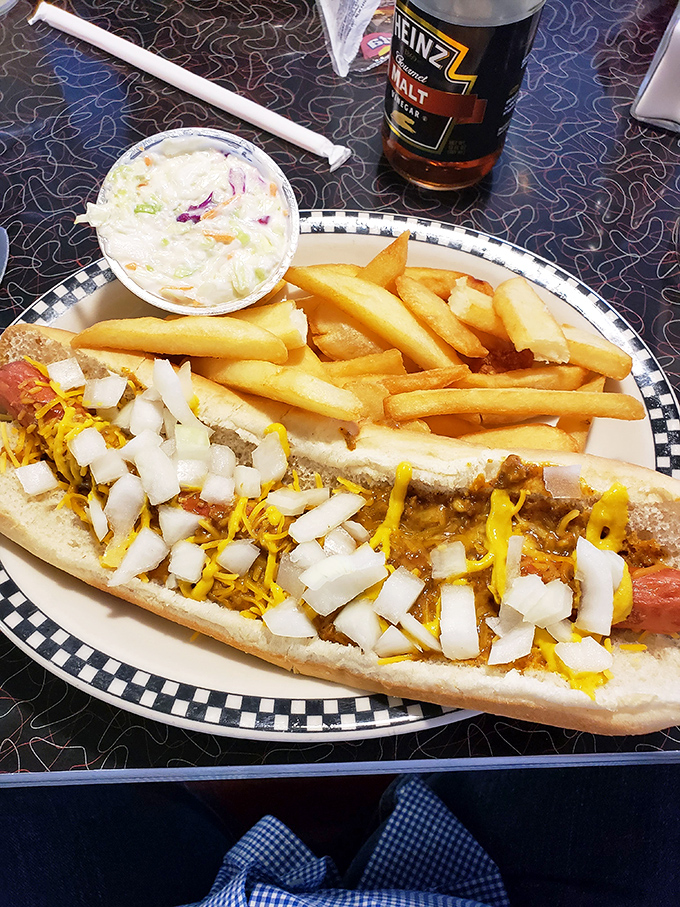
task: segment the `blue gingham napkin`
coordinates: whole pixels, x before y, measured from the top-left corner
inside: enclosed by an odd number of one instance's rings
[[[264,817],[227,853],[210,892],[200,903],[185,907],[509,907],[509,901],[498,869],[487,854],[443,804],[420,779],[413,778],[397,790],[398,802],[377,840],[358,882],[353,889],[344,889],[335,866],[329,857],[318,858],[280,821],[270,816]]]

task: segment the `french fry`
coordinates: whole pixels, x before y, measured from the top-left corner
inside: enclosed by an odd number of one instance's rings
[[[279,302],[238,311],[231,317],[255,325],[268,331],[281,339],[289,350],[300,348],[306,344],[308,328],[307,317],[304,311],[298,308],[293,300],[284,300]]]
[[[192,370],[217,383],[256,395],[286,403],[327,417],[349,421],[357,421],[367,417],[367,409],[363,402],[351,391],[341,388],[294,367],[278,366],[272,363],[253,360],[232,361],[200,358],[192,360]]]
[[[455,282],[448,297],[448,305],[455,316],[472,328],[490,336],[494,336],[506,341],[510,339],[502,321],[495,309],[493,303],[493,296],[470,286],[464,277]]]
[[[394,375],[402,375],[406,373],[401,352],[395,349],[390,349],[383,352],[368,355],[342,361],[324,363],[323,367],[332,379],[355,376],[363,376],[369,374]]]
[[[426,323],[437,335],[441,337],[456,350],[463,355],[470,358],[483,358],[488,352],[474,333],[456,317],[446,303],[436,294],[423,285],[409,277],[404,276],[396,278],[396,287],[399,296],[412,313]]]
[[[390,343],[366,328],[358,321],[331,303],[318,297],[309,297],[319,301],[318,305],[308,313],[308,319],[314,345],[331,360],[345,360],[380,353],[392,348]]]
[[[384,401],[389,396],[389,392],[383,383],[375,377],[371,376],[347,377],[338,380],[341,387],[353,393],[364,405],[369,421],[380,422],[385,419],[384,406]]]
[[[309,346],[306,345],[294,350],[290,350],[285,365],[298,368],[325,381],[329,381],[329,377],[324,365]]]
[[[350,263],[323,263],[314,267],[320,267],[327,271],[346,276],[358,276],[361,270],[361,266]]]
[[[554,366],[543,366],[527,369],[517,369],[501,373],[489,374],[469,372],[461,377],[455,384],[460,388],[528,387],[561,390],[574,390],[581,387],[589,372],[584,368],[568,365],[556,365]]]
[[[360,270],[356,276],[391,290],[397,277],[403,275],[406,264],[410,231],[406,230],[394,241],[375,256],[369,264]]]
[[[514,277],[497,286],[493,299],[494,308],[500,317],[509,336],[517,350],[530,349],[538,359],[560,363],[569,362],[569,349],[561,328],[541,298],[527,281],[522,277]]]
[[[312,296],[305,296],[294,299],[296,306],[304,312],[307,317],[309,322],[310,319],[325,302],[320,297]]]
[[[273,363],[284,363],[289,355],[284,342],[278,337],[261,327],[230,316],[213,317],[191,315],[168,320],[152,317],[117,319],[99,322],[76,335],[72,342],[73,348],[89,347],[97,349],[122,349],[169,355],[197,356],[201,357],[268,360]]]
[[[430,416],[423,420],[434,434],[457,438],[470,433],[474,424],[481,424],[478,416],[476,423],[473,423],[468,419],[461,416],[449,414]]]
[[[562,329],[569,348],[569,362],[575,365],[579,365],[599,374],[619,380],[623,379],[631,372],[632,360],[630,356],[618,347],[600,335],[595,335],[570,325],[564,324]]]
[[[447,388],[446,389],[417,391],[392,396],[385,401],[386,415],[396,421],[415,419],[441,414],[475,413],[514,414],[519,418],[547,415],[579,415],[587,417],[613,418],[627,420],[636,420],[645,418],[645,407],[635,398],[622,394],[604,394],[528,388],[475,388],[469,389]]]
[[[585,452],[588,437],[592,422],[592,418],[586,418],[579,415],[564,416],[557,420],[557,427],[569,433],[573,438],[577,446],[577,452]],[[605,388],[606,378],[603,376],[597,376],[580,387],[578,392],[588,392],[603,393]]]
[[[461,282],[465,283],[470,287],[477,291],[493,297],[493,289],[489,283],[459,271],[422,267],[407,267],[404,272],[405,275],[426,286],[441,298],[447,300],[454,286]]]
[[[448,368],[424,370],[402,375],[385,375],[381,376],[382,381],[391,394],[399,394],[415,390],[426,389],[444,388],[460,380],[462,375],[466,375],[470,370],[464,365],[455,366],[446,367]]]
[[[316,266],[305,268],[293,267],[288,270],[286,277],[288,281],[312,294],[323,296],[408,356],[423,368],[441,367],[459,363],[460,359],[452,348],[425,326],[421,324],[398,298],[383,288],[362,279],[329,272]]]
[[[497,428],[459,435],[459,439],[472,444],[497,448],[518,449],[516,448],[555,450],[577,452],[578,444],[570,434],[560,428],[544,423],[529,423],[510,426],[506,428]]]

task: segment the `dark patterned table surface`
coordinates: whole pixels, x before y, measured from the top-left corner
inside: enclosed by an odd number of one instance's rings
[[[301,208],[358,209],[415,215],[474,228],[509,240],[562,266],[598,292],[632,324],[658,358],[677,390],[680,385],[680,136],[633,121],[628,111],[675,5],[674,0],[548,0],[505,149],[494,171],[478,187],[441,195],[411,187],[394,174],[381,157],[380,132],[385,69],[340,79],[332,72],[317,12],[310,0],[127,0],[64,0],[67,9],[316,130],[353,150],[352,160],[332,174],[323,160],[301,151],[42,24],[28,26],[31,0],[0,3],[0,223],[10,233],[11,257],[0,291],[0,327],[9,323],[39,295],[100,255],[90,228],[72,223],[85,199],[93,199],[106,171],[122,150],[144,136],[173,127],[202,124],[234,131],[264,148],[289,175]],[[636,738],[606,738],[485,716],[423,731],[362,741],[267,742],[219,737],[168,726],[124,712],[64,683],[0,636],[0,768],[6,783],[83,777],[116,779],[151,770],[191,777],[370,771],[607,760],[675,759],[680,749],[679,729]]]

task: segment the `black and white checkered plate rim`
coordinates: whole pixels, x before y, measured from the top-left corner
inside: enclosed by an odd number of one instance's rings
[[[99,651],[58,625],[26,597],[6,571],[0,568],[0,624],[17,645],[54,673],[95,696],[135,713],[190,729],[224,735],[281,739],[287,736],[297,740],[320,734],[327,740],[374,736],[441,724],[467,717],[474,713],[391,697],[371,694],[324,699],[296,699],[256,696],[202,688],[145,671]],[[628,323],[599,296],[562,269],[508,242],[462,227],[435,223],[428,220],[391,214],[343,211],[301,211],[300,220],[301,233],[396,236],[408,228],[413,240],[466,252],[505,267],[564,300],[633,357],[633,375],[642,393],[652,426],[657,470],[680,478],[680,420],[674,394],[657,361]],[[102,259],[79,271],[42,296],[18,321],[49,324],[115,278]]]

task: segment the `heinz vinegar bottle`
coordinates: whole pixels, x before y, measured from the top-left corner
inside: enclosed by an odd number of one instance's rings
[[[490,171],[501,152],[545,0],[396,0],[382,137],[385,156],[393,168],[411,182],[434,190],[458,189],[475,183]]]

